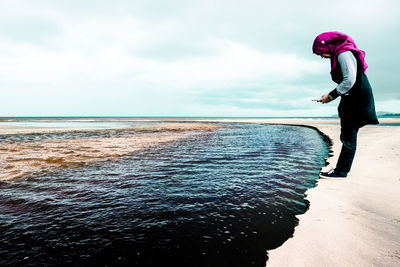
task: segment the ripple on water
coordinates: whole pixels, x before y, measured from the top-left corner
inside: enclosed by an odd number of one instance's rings
[[[265,266],[266,251],[280,245],[291,236],[297,221],[294,215],[305,212],[307,205],[303,198],[305,190],[314,185],[328,152],[328,147],[315,130],[300,127],[238,124],[231,128],[225,128],[197,135],[189,135],[177,141],[126,154],[122,157],[81,166],[77,165],[11,182],[0,182],[0,265],[70,265],[127,265],[152,266],[170,264],[176,266]],[[119,138],[125,138],[123,134],[117,132]],[[79,135],[74,132],[74,138],[79,140]]]

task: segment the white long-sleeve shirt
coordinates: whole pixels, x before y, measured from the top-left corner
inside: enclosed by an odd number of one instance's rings
[[[347,94],[349,90],[353,87],[356,81],[357,71],[357,61],[352,52],[351,51],[347,51],[340,54],[339,54],[338,58],[338,62],[341,68],[343,76],[343,79],[341,83],[336,87],[336,91],[337,91],[339,95],[343,95]]]

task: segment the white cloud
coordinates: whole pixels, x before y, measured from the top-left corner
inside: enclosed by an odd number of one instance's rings
[[[195,56],[170,62],[154,58],[144,57],[134,53],[129,44],[123,40],[118,40],[116,36],[111,44],[95,42],[98,38],[87,37],[92,41],[93,47],[89,44],[74,47],[66,45],[72,39],[68,35],[57,42],[63,43],[64,47],[60,49],[48,49],[30,44],[22,44],[10,42],[1,42],[0,47],[3,52],[0,56],[1,64],[0,70],[7,78],[8,83],[19,83],[23,77],[23,83],[63,83],[80,82],[84,80],[99,84],[106,82],[120,81],[133,85],[152,85],[151,87],[178,89],[197,88],[211,88],[231,86],[240,82],[263,81],[286,81],[298,78],[305,74],[312,73],[318,73],[321,68],[322,64],[302,58],[294,54],[280,54],[276,53],[266,54],[241,44],[222,40],[214,40],[205,44],[210,50],[214,50],[213,56]],[[85,34],[78,34],[79,39]]]
[[[376,101],[376,110],[379,111],[387,112],[400,113],[400,99],[391,99],[393,100],[380,101]]]
[[[193,2],[173,1],[160,7],[160,2],[115,1],[102,3],[98,1],[81,2],[67,1],[3,1],[4,5],[0,11],[0,88],[2,95],[12,98],[27,98],[24,105],[0,105],[0,114],[10,114],[26,105],[32,97],[32,90],[43,97],[35,99],[44,106],[63,100],[77,103],[76,110],[86,112],[86,105],[91,105],[93,110],[101,110],[108,98],[113,100],[108,112],[128,112],[130,107],[133,113],[151,112],[150,106],[157,103],[159,115],[169,106],[173,112],[183,115],[194,110],[200,113],[206,104],[208,111],[220,112],[220,107],[233,107],[224,109],[239,114],[241,109],[245,113],[263,113],[262,103],[275,107],[277,111],[265,109],[268,113],[289,113],[296,105],[309,109],[307,99],[317,97],[333,88],[329,75],[329,62],[318,58],[311,54],[311,44],[315,34],[326,30],[337,29],[354,33],[367,52],[371,70],[387,51],[397,43],[389,40],[384,51],[376,45],[380,41],[370,37],[382,33],[383,29],[397,29],[400,23],[395,15],[399,5],[393,1],[374,2],[369,1],[350,3],[341,0],[330,9],[326,9],[328,1],[309,1],[305,4],[297,1],[270,2],[266,1],[235,2],[219,1]],[[378,86],[391,79],[383,67],[391,68],[393,73],[397,73],[396,56],[392,53],[373,80],[374,88],[383,88],[375,93],[391,97],[395,85]],[[209,105],[198,100],[208,98],[215,101]],[[360,11],[355,15],[349,5]],[[384,104],[389,108],[396,108],[394,104]],[[228,104],[224,100],[229,97],[232,103]],[[372,17],[380,20],[365,20]],[[211,105],[220,105],[212,110]]]

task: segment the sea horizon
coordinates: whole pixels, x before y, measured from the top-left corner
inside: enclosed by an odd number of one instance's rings
[[[93,116],[87,115],[89,116],[83,115],[85,116],[72,115],[74,116],[0,116],[0,120],[5,119],[65,119],[75,119],[86,118],[90,119],[95,118],[103,119],[101,118],[109,119],[107,118],[115,119],[113,118],[119,119],[117,118],[128,119],[149,119],[147,118],[156,119],[163,119],[167,118],[178,119],[204,119],[202,118],[209,119],[207,118],[214,119],[288,119],[295,118],[293,119],[316,118],[321,118],[326,119],[330,118],[334,119],[339,117],[335,116],[277,116],[97,116],[93,115]]]
[[[202,119],[309,119],[337,119],[339,118],[337,114],[334,114],[330,116],[184,116],[174,115],[170,116],[166,115],[155,115],[157,116],[149,115],[48,115],[38,116],[34,115],[14,116],[0,116],[0,121],[4,120],[21,119],[86,119],[197,119],[195,120]],[[386,112],[377,112],[378,118],[399,118],[400,114],[396,113]]]

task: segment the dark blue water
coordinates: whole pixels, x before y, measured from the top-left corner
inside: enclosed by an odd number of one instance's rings
[[[279,246],[292,235],[297,222],[295,215],[306,212],[307,204],[304,199],[304,192],[315,184],[319,171],[328,155],[328,145],[315,130],[303,127],[244,124],[235,124],[235,128],[227,128],[193,137],[109,161],[64,169],[43,175],[10,182],[0,182],[0,265],[36,266],[40,265],[109,266],[230,266],[265,266],[268,250]]]

